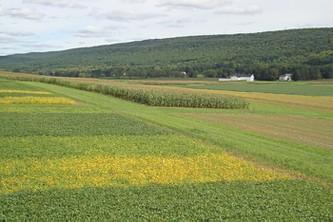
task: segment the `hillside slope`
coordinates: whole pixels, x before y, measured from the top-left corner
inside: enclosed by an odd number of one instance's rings
[[[236,73],[254,73],[257,79],[273,80],[277,78],[279,74],[286,72],[293,72],[296,79],[308,79],[329,78],[333,77],[333,28],[322,28],[320,29],[305,29],[249,34],[223,35],[184,37],[143,41],[86,48],[80,48],[63,51],[39,53],[20,54],[0,57],[0,69],[15,71],[35,72],[50,75],[74,76],[117,77],[129,76],[142,77],[169,77],[182,76],[184,71],[190,76],[203,75],[209,77],[227,76]]]

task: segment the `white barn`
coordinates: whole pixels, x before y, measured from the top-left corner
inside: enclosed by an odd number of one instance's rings
[[[279,78],[280,81],[292,81],[292,75],[294,74],[286,73],[288,74],[281,75]]]
[[[239,77],[235,75],[230,77],[231,78],[219,78],[219,81],[245,81],[252,82],[256,79],[255,78],[253,74],[251,76],[247,77]]]

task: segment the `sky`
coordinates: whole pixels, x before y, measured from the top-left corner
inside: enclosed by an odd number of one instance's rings
[[[299,28],[322,27],[333,27],[333,0],[211,0],[69,0],[0,0],[0,55],[41,51],[50,51],[117,43],[149,39],[197,35],[247,33]]]

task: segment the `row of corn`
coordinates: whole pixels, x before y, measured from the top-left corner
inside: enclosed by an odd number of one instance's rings
[[[247,108],[249,103],[239,98],[233,97],[209,94],[199,94],[167,91],[163,91],[156,89],[141,89],[118,86],[105,85],[99,84],[78,82],[74,80],[68,80],[60,78],[44,77],[37,76],[35,77],[25,77],[22,75],[15,79],[21,80],[36,81],[54,84],[83,90],[96,92],[135,102],[152,106],[179,107],[207,108],[234,109],[242,109]]]

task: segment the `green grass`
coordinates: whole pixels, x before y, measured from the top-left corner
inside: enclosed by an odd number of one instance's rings
[[[0,93],[0,98],[7,97],[31,97],[36,96],[36,95],[37,94],[27,93],[23,93],[25,94],[19,93]],[[37,96],[40,97],[55,97],[57,96],[53,94],[47,95],[49,94],[38,94]]]
[[[99,114],[93,113],[94,114],[84,113],[79,114],[77,113],[47,113],[43,114],[39,113],[0,113],[0,121],[5,127],[0,128],[0,135],[5,137],[12,136],[20,137],[21,136],[31,136],[35,135],[42,136],[53,136],[102,135],[151,135],[167,133],[168,131],[159,127],[155,127],[151,124],[121,116],[117,114],[105,114],[101,113]]]
[[[312,109],[305,106],[257,101],[251,102],[249,109],[235,110],[153,107],[131,102],[105,95],[37,82],[18,82],[5,80],[0,82],[0,90],[4,84],[9,89],[15,88],[44,91],[72,99],[80,103],[68,106],[56,105],[21,104],[0,105],[0,207],[0,220],[10,221],[59,219],[75,221],[90,220],[224,220],[310,221],[333,221],[333,176],[333,150],[299,141],[265,135],[249,130],[242,129],[218,122],[210,122],[200,118],[207,115],[234,115],[287,116],[304,117],[313,121],[319,120],[333,121],[333,113],[326,109]],[[178,167],[170,171],[170,175],[175,178],[183,173],[177,171],[182,167],[187,167],[180,160],[190,160],[207,155],[224,155],[231,154],[238,162],[245,161],[260,169],[265,168],[292,175],[287,179],[273,179],[269,181],[253,181],[249,180],[188,182],[169,184],[152,184],[132,185],[127,181],[116,181],[127,186],[105,186],[98,182],[94,183],[88,178],[99,179],[95,174],[104,164],[105,159],[112,157],[123,159],[142,161],[146,158],[153,161],[172,159]],[[129,167],[125,175],[130,175],[134,169],[145,181],[145,170],[162,173],[168,166],[159,165],[151,169],[141,168],[133,169]],[[68,186],[74,181],[64,181],[59,185],[52,185],[52,176],[61,177],[63,173],[63,178],[70,178],[83,182],[76,187]],[[18,191],[3,192],[10,183]],[[241,173],[230,168],[231,178]],[[76,169],[76,174],[65,167],[82,166]],[[35,173],[45,179],[29,177]],[[79,180],[80,175],[91,176]],[[323,125],[321,130],[332,130]],[[213,166],[212,171],[220,171]],[[44,172],[43,166],[50,169]],[[91,168],[95,163],[97,168]],[[11,178],[17,178],[14,182]]]
[[[333,96],[333,86],[332,81],[326,80],[332,84],[326,84],[325,81],[321,82],[314,82],[316,81],[310,82],[256,82],[252,83],[244,82],[234,82],[210,83],[212,82],[202,83],[177,84],[178,86],[198,89],[223,90],[237,91],[244,92],[258,92],[278,94],[304,95],[309,96]]]
[[[34,87],[33,87],[23,84],[19,83],[15,81],[5,80],[7,79],[0,78],[0,84],[1,88],[0,89],[3,90],[7,89],[24,90],[31,90],[38,91],[39,89],[40,88]]]
[[[82,155],[107,155],[124,156],[128,155],[135,156],[143,156],[147,155],[162,156],[192,156],[221,151],[217,147],[209,146],[198,139],[189,138],[189,137],[172,134],[156,135],[147,137],[147,133],[146,135],[113,135],[91,136],[36,136],[14,137],[1,137],[0,149],[1,155],[0,159],[5,160],[21,158],[58,158]]]

